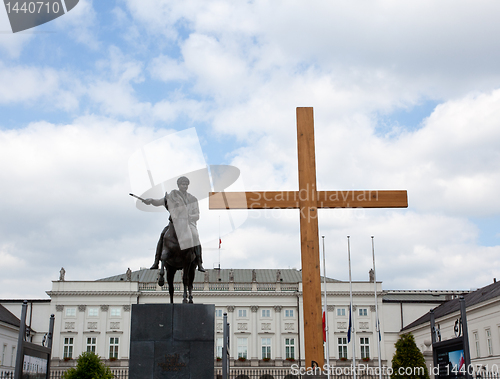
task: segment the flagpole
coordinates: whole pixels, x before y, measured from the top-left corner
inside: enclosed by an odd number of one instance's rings
[[[219,256],[219,267],[218,267],[220,271],[221,259],[221,244],[220,227],[220,214],[219,216],[219,246],[218,250]]]
[[[325,335],[326,353],[326,357],[327,365],[328,369],[327,374],[328,379],[330,378],[330,368],[329,337],[328,320],[327,301],[327,293],[326,270],[326,265],[325,242],[325,238],[326,237],[322,236],[323,248],[323,254],[324,288],[324,306],[325,328]]]
[[[377,341],[378,355],[379,375],[379,379],[382,379],[381,358],[381,346],[380,348],[381,336],[379,318],[378,312],[377,289],[376,271],[375,266],[374,242],[374,236],[371,236],[372,242],[372,251],[373,265],[374,277],[375,297],[375,301],[376,321]]]
[[[353,378],[356,379],[356,374],[355,351],[355,338],[354,333],[355,329],[354,327],[354,323],[352,319],[353,304],[352,285],[351,268],[350,245],[350,236],[347,236],[348,248],[349,275],[349,284],[350,296],[349,319],[350,323],[348,333],[348,337],[353,336],[352,341],[352,351],[353,373]]]

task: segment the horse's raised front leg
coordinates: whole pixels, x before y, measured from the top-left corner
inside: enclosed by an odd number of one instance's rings
[[[158,284],[161,288],[165,283],[164,279],[165,271],[164,262],[162,259],[161,264],[161,268],[159,273]]]

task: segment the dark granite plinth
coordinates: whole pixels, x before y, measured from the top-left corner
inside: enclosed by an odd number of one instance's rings
[[[129,373],[129,379],[214,379],[214,326],[215,306],[200,304],[132,304]]]

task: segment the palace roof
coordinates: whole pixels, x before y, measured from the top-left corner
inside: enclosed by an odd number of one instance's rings
[[[18,327],[20,326],[20,320],[2,305],[0,303],[0,322],[2,322]]]
[[[294,269],[229,269],[207,269],[206,273],[196,271],[194,282],[202,283],[206,281],[210,283],[215,283],[220,282],[225,283],[230,282],[231,271],[234,283],[251,283],[253,271],[255,271],[256,283],[277,283],[278,270],[280,271],[279,282],[284,283],[298,283],[302,281],[302,274],[300,270]],[[158,276],[158,270],[143,269],[131,272],[131,280],[143,283],[156,283]],[[127,277],[126,273],[101,279],[98,281],[126,281]],[[175,282],[181,282],[181,270],[178,270],[174,279]],[[327,282],[341,282],[331,278],[327,278]]]
[[[496,282],[472,292],[464,294],[466,309],[480,303],[488,301],[500,297],[500,282]],[[460,307],[459,296],[442,304],[434,309],[434,315],[436,320],[449,314],[460,311]],[[430,312],[427,313],[401,330],[407,330],[420,325],[430,322]]]

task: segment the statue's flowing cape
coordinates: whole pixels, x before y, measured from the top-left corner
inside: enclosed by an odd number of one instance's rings
[[[191,228],[189,224],[189,213],[187,201],[179,190],[172,190],[170,194],[167,197],[168,209],[172,218],[180,247],[182,250],[196,246]]]

